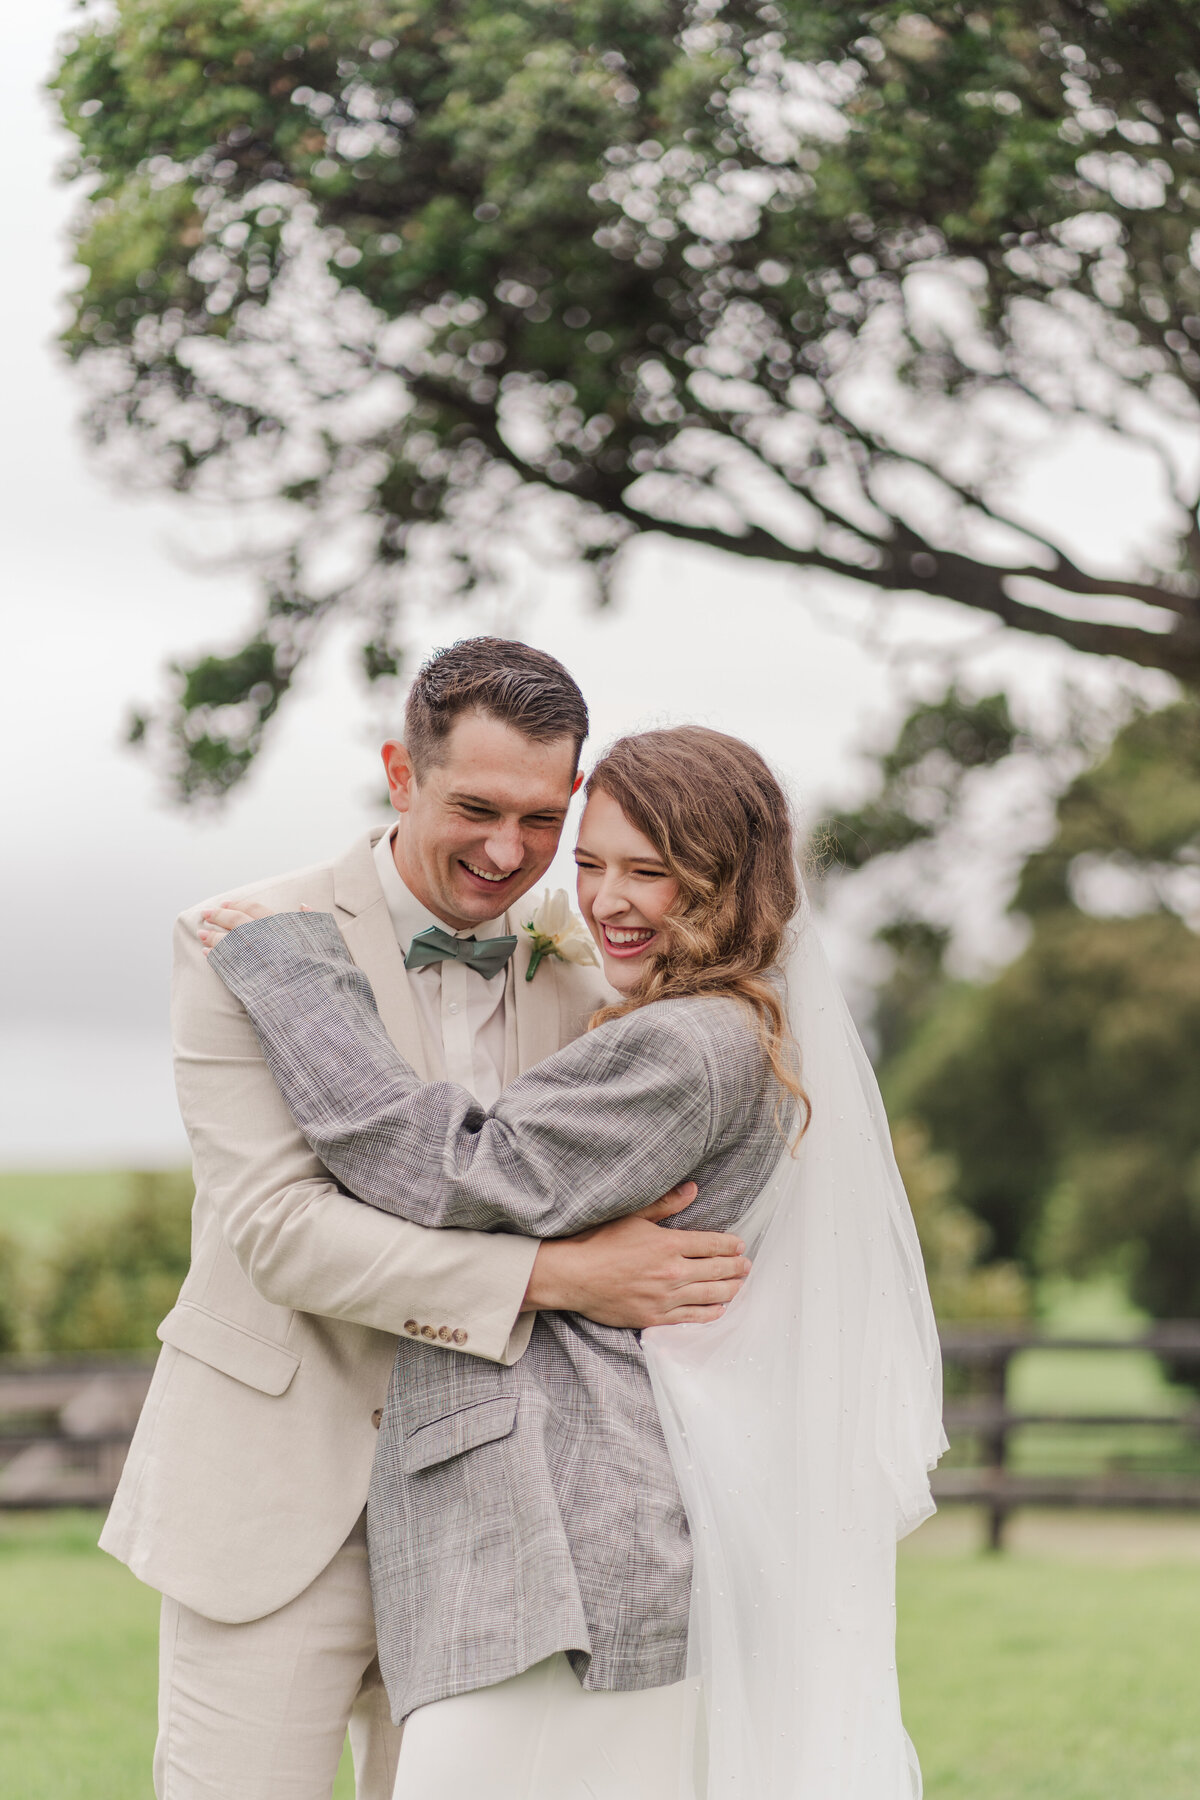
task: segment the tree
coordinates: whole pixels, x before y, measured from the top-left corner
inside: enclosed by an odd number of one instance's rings
[[[400,665],[398,618],[412,583],[449,594],[502,578],[515,545],[586,560],[602,585],[621,546],[647,530],[735,555],[844,577],[885,597],[918,590],[973,608],[1019,630],[1200,680],[1200,495],[1177,426],[1196,422],[1200,285],[1190,246],[1200,214],[1199,0],[972,4],[605,0],[319,0],[114,0],[69,42],[55,81],[89,189],[79,228],[80,287],[66,344],[89,373],[93,433],[153,481],[257,504],[264,612],[245,645],[181,668],[167,722],[183,794],[222,794],[244,774],[321,623],[340,608],[360,612],[367,677],[392,677]],[[1059,421],[1082,417],[1147,446],[1165,473],[1168,517],[1127,566],[1093,569],[1004,503],[1005,446],[1024,456]]]
[[[61,1353],[156,1349],[158,1324],[173,1305],[189,1266],[193,1184],[186,1173],[137,1172],[130,1175],[130,1202],[114,1217],[79,1222],[50,1252],[35,1327],[40,1347]]]
[[[1200,1316],[1200,937],[1200,703],[1189,701],[1130,720],[1105,755],[1068,785],[1059,802],[1053,840],[1026,861],[1014,900],[1032,927],[1027,947],[996,979],[980,984],[949,981],[940,971],[882,1075],[890,1106],[924,1123],[934,1149],[954,1157],[958,1198],[991,1229],[993,1254],[1019,1258],[1027,1268],[1082,1273],[1118,1260],[1135,1301],[1157,1316]]]
[[[24,1261],[20,1245],[9,1232],[0,1232],[0,1355],[13,1352],[20,1347],[22,1337],[24,1285]]]
[[[1032,1307],[1029,1281],[1015,1263],[987,1258],[990,1234],[986,1226],[962,1204],[957,1194],[957,1169],[951,1156],[930,1149],[927,1129],[912,1118],[898,1120],[893,1130],[894,1148],[919,1235],[932,1302],[938,1321],[1014,1321],[1027,1317]]]

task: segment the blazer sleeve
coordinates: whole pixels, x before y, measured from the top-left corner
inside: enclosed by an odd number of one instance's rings
[[[514,1235],[502,1239],[465,1231],[433,1231],[357,1204],[316,1156],[289,1113],[243,1007],[210,971],[196,932],[200,910],[196,907],[178,921],[172,982],[172,1023],[177,1087],[198,1189],[206,1195],[225,1242],[253,1287],[271,1303],[398,1334],[409,1317],[450,1316],[469,1329],[469,1353],[502,1363],[516,1362],[526,1349],[534,1314],[519,1314],[538,1244]]]
[[[281,914],[240,926],[217,945],[209,961],[245,1007],[279,1087],[301,1130],[324,1163],[363,1201],[426,1225],[510,1230],[541,1237],[563,1235],[639,1209],[697,1168],[715,1143],[738,1129],[748,1075],[760,1094],[765,1067],[753,1033],[737,1005],[723,999],[654,1006],[611,1022],[541,1062],[510,1085],[490,1111],[454,1083],[422,1083],[383,1031],[368,984],[352,962],[332,920],[320,914]]]

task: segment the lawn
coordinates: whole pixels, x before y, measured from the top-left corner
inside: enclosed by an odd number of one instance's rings
[[[0,1793],[7,1800],[152,1800],[151,1763],[155,1731],[158,1597],[95,1547],[101,1516],[82,1513],[0,1516]],[[335,1800],[352,1800],[353,1785],[347,1758],[338,1780]]]
[[[928,1800],[1185,1800],[1200,1794],[1200,1710],[1195,1673],[1200,1652],[1200,1561],[1126,1566],[1024,1555],[924,1555],[915,1547],[901,1559],[899,1584],[900,1666],[906,1723],[921,1756]],[[1123,1528],[1135,1539],[1147,1530],[1133,1520]]]
[[[1200,1555],[1180,1553],[1177,1531],[1157,1537],[1154,1523],[1122,1522],[1133,1556],[1118,1565],[1072,1556],[1014,1554],[988,1559],[971,1549],[961,1520],[938,1521],[902,1553],[900,1579],[901,1667],[907,1722],[923,1759],[928,1800],[1189,1800],[1200,1791],[1200,1713],[1194,1688],[1200,1657]],[[94,1548],[97,1519],[74,1515],[0,1517],[0,1793],[21,1800],[150,1800],[149,1766],[154,1732],[156,1597]],[[352,1785],[344,1765],[336,1800],[350,1800]]]

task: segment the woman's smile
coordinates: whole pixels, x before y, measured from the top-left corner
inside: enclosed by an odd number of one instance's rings
[[[637,927],[619,927],[600,922],[604,950],[610,955],[622,958],[640,955],[659,934],[656,929]]]

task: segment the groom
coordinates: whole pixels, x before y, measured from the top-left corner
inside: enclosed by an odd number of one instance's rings
[[[245,1013],[203,961],[200,906],[178,920],[172,1006],[177,1079],[196,1177],[192,1266],[175,1307],[158,1329],[164,1347],[101,1544],[163,1594],[155,1790],[160,1800],[327,1800],[349,1728],[359,1800],[390,1800],[400,1742],[379,1680],[362,1514],[398,1334],[426,1340],[430,1354],[465,1354],[510,1364],[524,1353],[536,1309],[576,1311],[604,1324],[637,1327],[707,1318],[735,1293],[748,1267],[730,1236],[661,1230],[643,1218],[620,1221],[578,1239],[540,1244],[511,1235],[428,1230],[360,1204],[342,1192],[299,1135],[270,1076]],[[547,957],[530,973],[527,894],[551,864],[574,789],[588,712],[576,684],[556,660],[524,644],[478,637],[436,654],[418,674],[407,703],[404,740],[383,747],[396,823],[355,844],[342,859],[239,891],[276,910],[329,910],[372,987],[389,1036],[423,1077],[459,1082],[489,1106],[514,1076],[577,1036],[608,993],[597,970]],[[668,1198],[666,1210],[681,1210],[691,1186]]]

